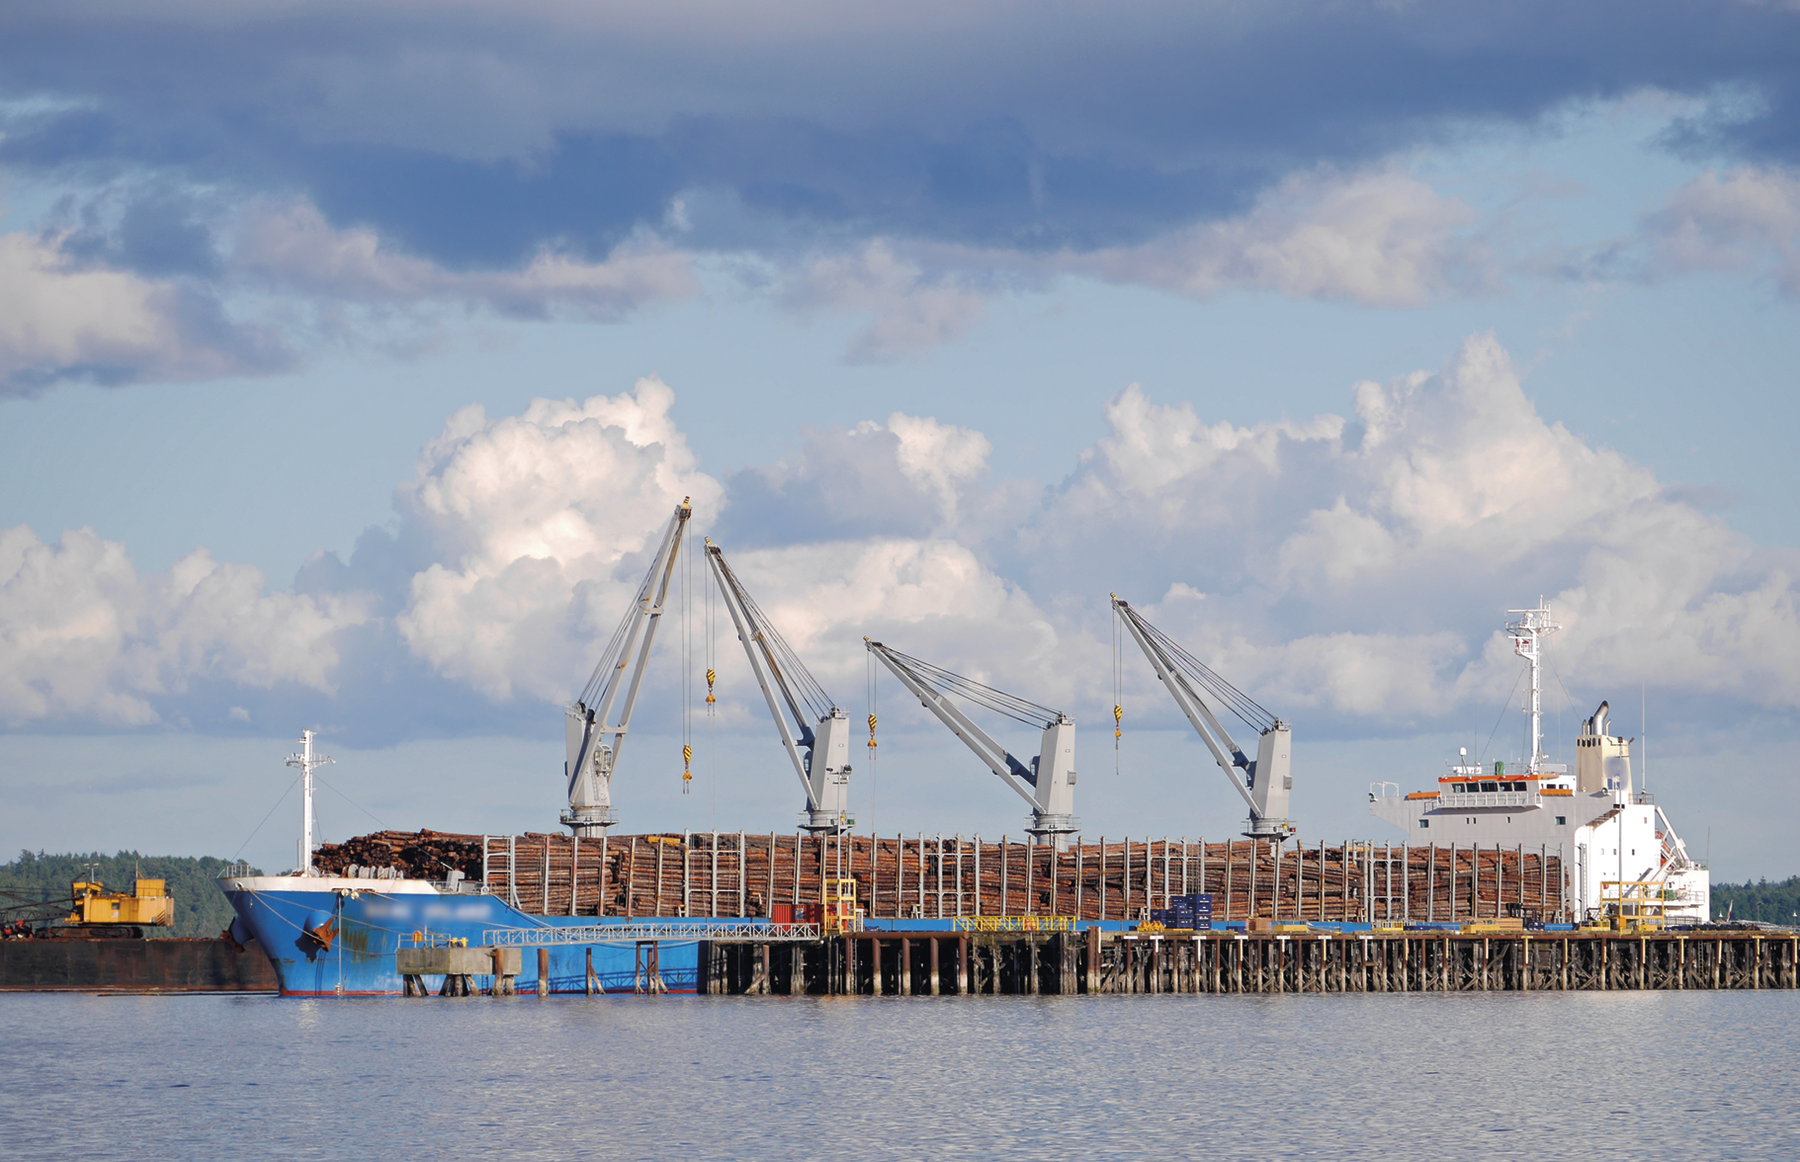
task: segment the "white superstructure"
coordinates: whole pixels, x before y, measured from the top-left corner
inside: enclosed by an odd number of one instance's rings
[[[1371,788],[1371,813],[1408,833],[1408,843],[1536,849],[1561,857],[1569,912],[1560,919],[1579,920],[1640,911],[1648,899],[1671,924],[1710,920],[1709,870],[1692,860],[1667,817],[1647,793],[1638,793],[1633,784],[1632,740],[1610,734],[1609,706],[1605,701],[1584,723],[1576,744],[1576,770],[1549,761],[1542,751],[1540,688],[1541,638],[1558,628],[1543,602],[1536,609],[1511,611],[1519,618],[1505,627],[1514,637],[1515,652],[1530,664],[1529,685],[1525,701],[1527,759],[1522,769],[1509,773],[1501,761],[1488,770],[1468,760],[1466,748],[1438,781],[1439,789],[1402,795],[1395,783],[1381,783]]]

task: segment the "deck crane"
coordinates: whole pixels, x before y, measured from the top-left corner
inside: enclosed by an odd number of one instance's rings
[[[640,687],[680,551],[682,537],[692,513],[690,498],[684,498],[675,511],[640,588],[583,690],[565,714],[567,757],[568,809],[560,815],[561,822],[579,837],[599,836],[618,821],[610,799],[610,784]],[[608,724],[622,688],[625,696],[615,724]]]
[[[1243,834],[1254,839],[1283,839],[1296,829],[1287,815],[1292,783],[1290,769],[1291,729],[1156,628],[1115,594],[1111,605],[1250,811]],[[1195,686],[1202,687],[1260,736],[1257,758],[1252,762],[1224,729]]]
[[[705,541],[705,555],[773,717],[783,745],[806,792],[806,807],[800,817],[801,826],[812,833],[837,834],[847,831],[854,821],[849,815],[849,721],[845,712],[830,698],[744,588],[725,559],[721,547]],[[792,730],[777,701],[777,693],[794,721]]]
[[[1048,837],[1058,851],[1066,850],[1068,836],[1080,829],[1072,811],[1076,772],[1073,768],[1075,722],[1069,715],[1022,699],[891,649],[865,637],[867,650],[875,656],[1004,782],[1031,805],[1032,813],[1027,832],[1041,840]],[[1042,729],[1040,753],[1026,766],[965,715],[948,697],[951,692],[1014,720]]]

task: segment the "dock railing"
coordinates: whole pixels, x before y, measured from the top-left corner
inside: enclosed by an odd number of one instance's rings
[[[653,940],[662,941],[727,941],[765,943],[816,942],[823,936],[820,924],[779,924],[758,920],[683,921],[646,919],[622,924],[492,929],[482,931],[483,945],[502,947],[529,947],[559,945],[596,945]]]

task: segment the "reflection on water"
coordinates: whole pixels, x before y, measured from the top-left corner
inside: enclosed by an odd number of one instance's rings
[[[1768,1158],[1800,1155],[1795,1086],[1800,993],[1747,992],[1234,997],[954,998],[477,998],[284,1000],[271,998],[0,995],[0,1137],[12,1157],[271,1159],[420,1157],[776,1159],[1221,1157],[1424,1158]]]

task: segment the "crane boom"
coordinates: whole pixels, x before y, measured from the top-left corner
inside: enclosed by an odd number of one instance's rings
[[[849,725],[846,713],[833,702],[743,587],[718,546],[705,541],[706,558],[774,720],[778,734],[806,793],[806,807],[801,816],[801,826],[814,833],[842,834],[854,821],[848,814],[849,758]],[[777,701],[777,694],[793,720],[793,730]],[[816,719],[816,726],[808,722],[809,710]]]
[[[689,497],[674,508],[674,513],[642,583],[583,690],[565,714],[567,757],[565,766],[569,806],[559,818],[578,837],[600,836],[618,820],[611,804],[610,785],[646,668],[681,546],[682,535],[693,513]],[[609,719],[622,691],[623,701],[616,723],[609,724]]]
[[[1076,723],[1069,715],[1006,694],[888,648],[865,637],[866,648],[888,668],[912,694],[974,752],[991,771],[1032,807],[1032,817],[1026,831],[1036,837],[1049,837],[1058,851],[1066,849],[1067,836],[1080,828],[1072,812],[1076,773],[1072,766]],[[1019,721],[1042,728],[1040,752],[1028,766],[1018,760],[947,697],[941,687],[947,687]]]
[[[1296,828],[1287,816],[1291,788],[1291,729],[1155,628],[1115,593],[1112,597],[1113,608],[1217,763],[1250,811],[1243,834],[1252,838],[1283,838]],[[1199,683],[1259,734],[1258,757],[1252,761],[1228,734],[1194,684]]]

